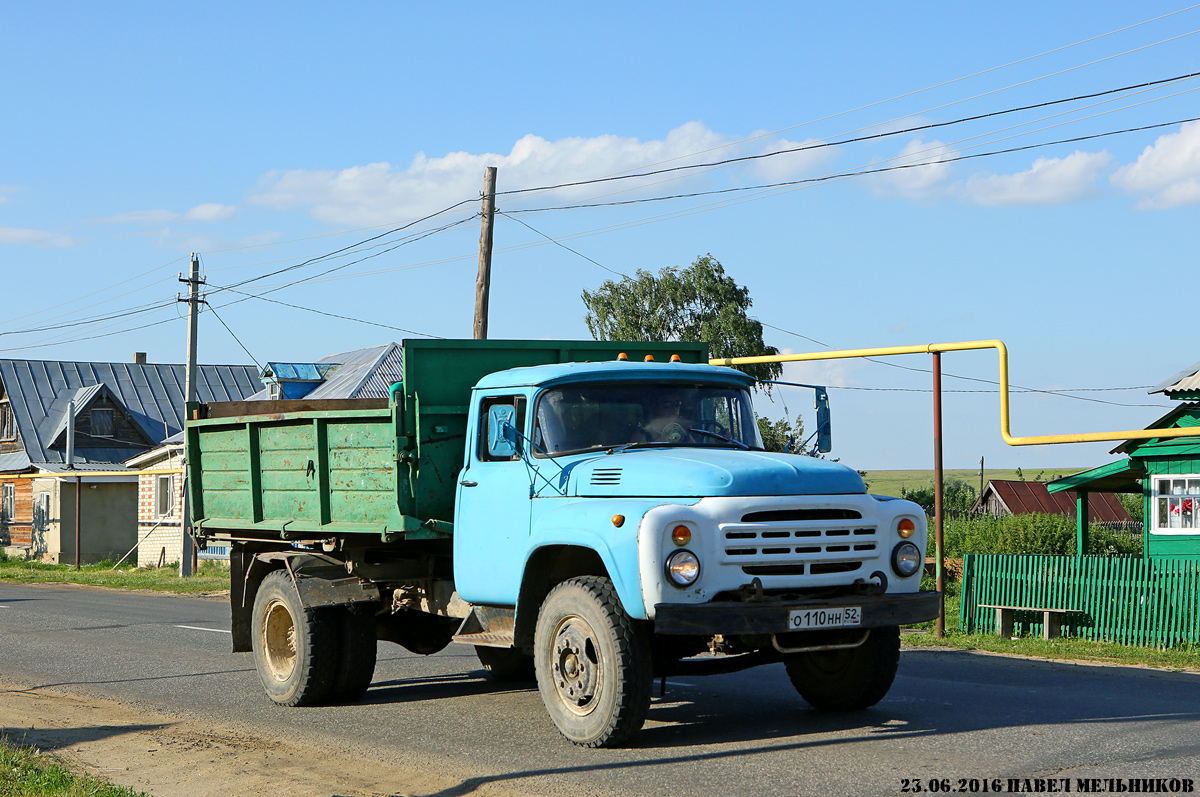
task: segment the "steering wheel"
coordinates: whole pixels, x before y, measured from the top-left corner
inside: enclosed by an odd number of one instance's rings
[[[714,431],[727,438],[731,436],[728,429],[721,423],[713,419],[701,419],[692,422],[692,426],[704,431],[709,427]]]

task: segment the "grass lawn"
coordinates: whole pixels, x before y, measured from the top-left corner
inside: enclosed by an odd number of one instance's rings
[[[212,561],[201,562],[196,574],[188,578],[179,578],[177,566],[158,568],[139,568],[133,565],[123,565],[113,571],[112,562],[84,565],[77,572],[73,565],[56,565],[0,557],[0,580],[27,583],[70,583],[128,589],[137,589],[193,595],[216,592],[229,589],[229,568],[224,563]]]
[[[77,775],[70,772],[52,757],[41,754],[36,749],[15,744],[7,737],[0,736],[0,797],[92,797],[145,797],[145,793],[113,785],[85,774]]]
[[[886,470],[868,471],[865,480],[868,484],[869,492],[878,495],[899,496],[901,487],[915,489],[927,486],[933,478],[933,469],[928,470]],[[1030,469],[1023,472],[1025,479],[1031,481],[1035,480],[1046,481],[1086,470],[1087,467],[1063,468]],[[979,469],[945,469],[944,476],[945,480],[958,479],[965,481],[978,492],[979,486]],[[1015,470],[985,469],[985,481],[995,480],[1020,480]]]

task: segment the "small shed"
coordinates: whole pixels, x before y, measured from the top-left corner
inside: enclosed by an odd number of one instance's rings
[[[1066,492],[1050,493],[1045,482],[1033,481],[991,480],[986,486],[974,505],[972,511],[999,517],[1024,514],[1048,514],[1068,516],[1076,516],[1076,502],[1074,496]],[[1115,494],[1097,494],[1089,503],[1089,522],[1134,522]]]

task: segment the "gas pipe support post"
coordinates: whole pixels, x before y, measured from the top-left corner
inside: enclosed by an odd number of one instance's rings
[[[936,567],[935,571],[936,587],[939,593],[939,611],[936,623],[936,638],[943,638],[945,634],[945,601],[943,533],[944,508],[943,503],[943,492],[942,425],[941,352],[932,351],[932,360],[934,433],[934,535]]]

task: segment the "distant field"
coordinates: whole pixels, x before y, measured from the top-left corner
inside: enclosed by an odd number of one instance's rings
[[[880,495],[899,495],[901,487],[913,489],[922,487],[930,483],[933,477],[933,470],[881,470],[868,472],[865,480],[868,484],[869,492]],[[1086,467],[1065,468],[1031,469],[1023,471],[1024,478],[1029,481],[1038,480],[1045,481],[1086,470]],[[945,479],[962,479],[979,491],[979,471],[975,469],[945,469],[944,474]],[[996,480],[1020,480],[1015,470],[986,469],[984,473],[985,481]]]

